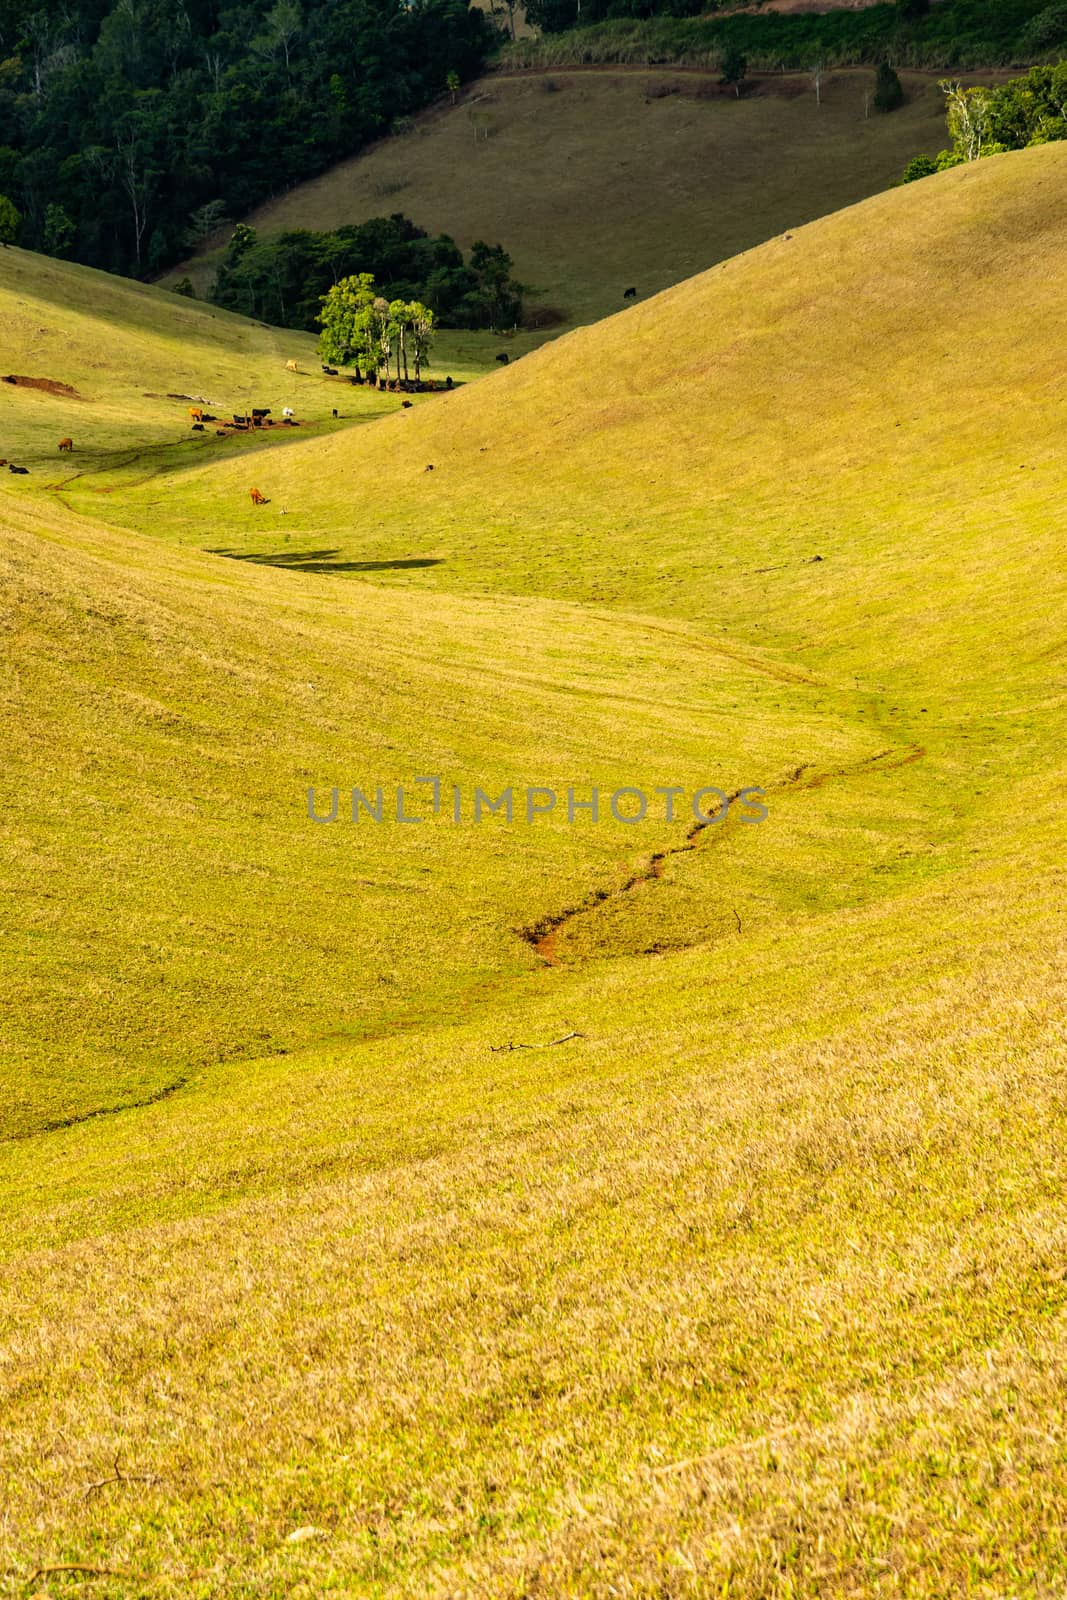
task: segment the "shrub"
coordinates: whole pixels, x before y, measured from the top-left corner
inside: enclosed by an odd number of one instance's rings
[[[6,195],[0,195],[0,245],[6,246],[16,242],[21,225],[21,216],[14,204]]]
[[[909,161],[903,172],[901,182],[908,183],[933,174],[937,172],[938,168],[936,160],[928,155],[922,154]]]
[[[52,203],[46,209],[42,241],[44,253],[57,258],[67,258],[71,253],[75,236],[75,224],[62,206]]]
[[[724,52],[721,69],[721,84],[734,86],[736,96],[740,97],[740,87],[746,76],[748,63],[745,54],[735,45],[730,45]]]
[[[876,110],[883,113],[892,112],[904,103],[904,92],[898,75],[888,61],[883,61],[878,67],[876,77],[873,104]]]

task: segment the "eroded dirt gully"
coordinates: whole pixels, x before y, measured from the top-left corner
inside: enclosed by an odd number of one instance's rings
[[[709,818],[694,823],[679,843],[652,853],[643,864],[616,886],[597,889],[580,903],[544,917],[536,923],[516,930],[520,937],[534,949],[546,966],[556,966],[562,964],[557,949],[559,934],[574,920],[591,912],[608,900],[622,898],[641,885],[661,879],[669,858],[697,849],[703,833],[719,825]],[[843,767],[821,770],[809,764],[798,766],[783,779],[764,786],[762,793],[766,795],[823,786],[826,782],[870,772],[888,772],[921,760],[926,754],[925,747],[913,743],[901,748],[890,748]],[[728,795],[729,805],[737,800],[743,791],[735,790]]]

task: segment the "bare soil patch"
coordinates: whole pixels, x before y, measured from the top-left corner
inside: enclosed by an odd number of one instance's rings
[[[52,379],[10,374],[3,377],[2,381],[12,385],[30,388],[61,397],[80,400],[85,399],[71,386]]]

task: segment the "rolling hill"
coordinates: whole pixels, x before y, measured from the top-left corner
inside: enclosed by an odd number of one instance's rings
[[[383,560],[417,529],[420,552],[438,560],[405,576],[404,583],[465,590],[536,593],[655,610],[833,670],[869,674],[873,647],[884,656],[877,681],[922,681],[931,632],[967,673],[989,678],[1026,672],[1012,652],[1025,636],[1034,660],[1059,637],[1057,554],[1064,504],[1058,440],[1066,419],[1062,356],[1055,344],[1034,346],[1026,327],[1055,327],[1064,313],[1064,280],[1055,263],[1064,245],[1067,151],[1054,146],[1001,157],[888,193],[775,240],[592,328],[576,330],[485,381],[391,418],[366,436],[345,432],[288,449],[263,480],[288,508],[285,528],[292,556],[328,535],[340,559]],[[181,499],[168,517],[151,486],[127,499],[124,513],[203,545],[221,505],[238,504],[243,468],[235,464],[183,480]],[[241,512],[252,550],[267,556],[276,543],[275,522]],[[89,480],[76,505],[94,503]]]
[[[767,76],[752,97],[721,96],[714,73],[654,67],[491,75],[469,86],[455,107],[444,105],[415,118],[410,128],[284,195],[245,220],[266,234],[296,228],[324,229],[400,210],[432,233],[449,232],[465,250],[479,237],[502,243],[514,258],[516,275],[532,289],[528,309],[554,307],[568,324],[587,323],[618,308],[624,287],[635,285],[643,298],[783,231],[871,195],[895,182],[912,155],[944,145],[943,100],[931,75],[904,73],[908,104],[890,116],[864,115],[874,75],[868,70],[840,70],[826,76],[819,106],[810,79],[799,75]],[[208,291],[217,263],[217,251],[176,268],[167,283],[189,274],[201,295]]]
[[[707,1596],[1054,1594],[1064,1581],[1067,1134],[1064,931],[1063,354],[1067,148],[1048,146],[954,170],[809,224],[413,409],[307,376],[305,430],[190,442],[178,392],[285,404],[311,343],[140,288],[0,251],[0,318],[19,332],[13,363],[85,397],[0,385],[0,426],[32,471],[0,479],[4,747],[0,1354],[5,1547],[0,1593],[196,1596]],[[425,775],[461,789],[601,788],[763,787],[768,819],[694,827],[692,816],[473,818],[428,806]],[[305,795],[403,787],[423,822],[309,821]],[[54,452],[77,411],[74,459]]]

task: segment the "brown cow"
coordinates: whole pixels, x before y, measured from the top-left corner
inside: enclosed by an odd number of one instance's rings
[[[189,415],[194,422],[202,422],[204,417],[203,409],[200,407],[191,407],[189,410]]]
[[[58,449],[61,452],[73,452],[73,440],[68,437],[63,439],[59,442]]]
[[[251,501],[254,506],[260,506],[268,503],[267,499],[257,487],[250,490]]]

